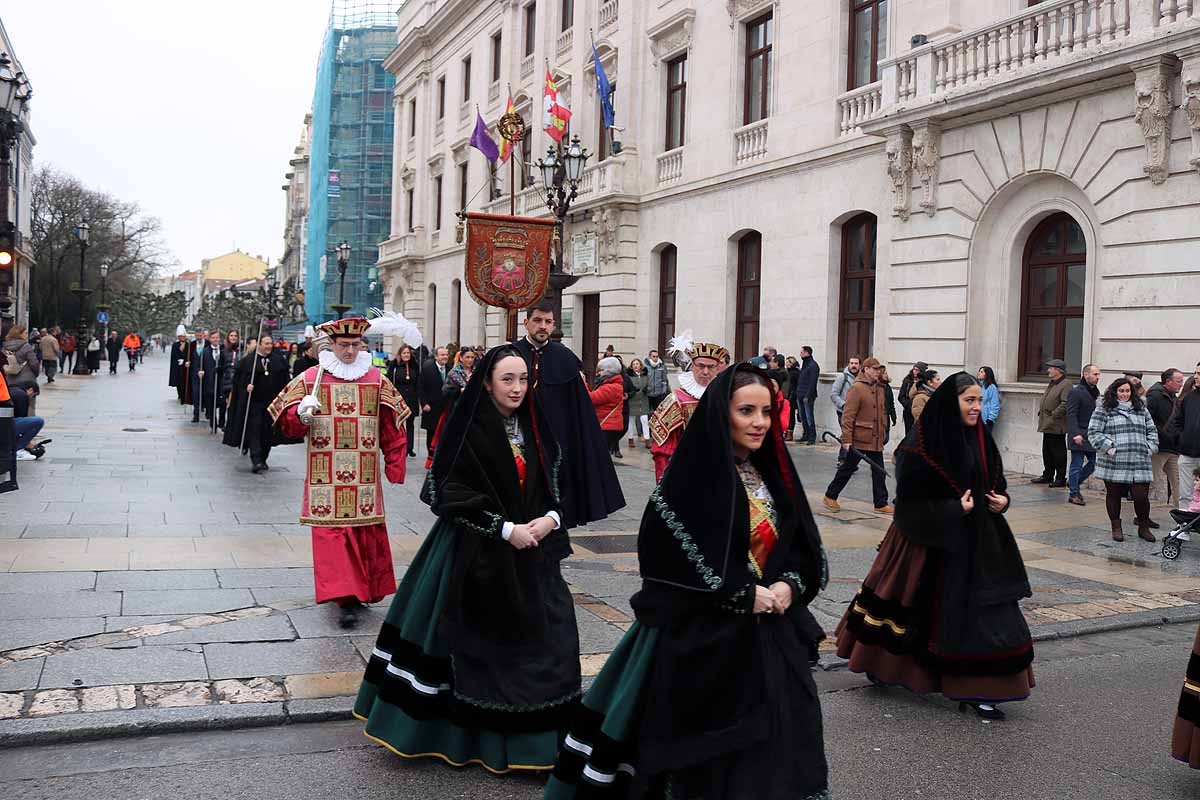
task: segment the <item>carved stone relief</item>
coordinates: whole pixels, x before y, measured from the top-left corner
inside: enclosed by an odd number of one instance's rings
[[[928,216],[934,216],[937,210],[937,190],[940,162],[940,144],[941,130],[933,124],[926,124],[914,130],[911,142],[913,171],[920,181],[922,193],[919,205]]]
[[[1181,106],[1185,113],[1191,130],[1192,142],[1192,155],[1188,162],[1200,172],[1200,77],[1185,79],[1183,86],[1184,90],[1184,100]]]
[[[734,28],[741,17],[746,14],[765,9],[770,6],[778,7],[780,4],[780,0],[726,0],[726,4],[727,10],[730,16],[730,29]]]
[[[677,52],[690,49],[692,41],[695,10],[687,9],[679,13],[675,14],[647,30],[647,34],[656,65],[666,58],[673,55]]]
[[[903,221],[908,221],[910,214],[910,210],[913,158],[912,144],[913,134],[912,129],[902,128],[888,135],[886,150],[888,175],[893,194],[893,213]]]
[[[602,262],[611,262],[618,259],[618,243],[619,213],[616,209],[609,207],[593,210],[591,221],[596,228],[599,247],[599,257]]]
[[[1145,142],[1146,154],[1143,170],[1155,185],[1165,182],[1169,173],[1170,131],[1173,109],[1170,88],[1171,75],[1165,65],[1159,65],[1154,68],[1138,74],[1135,84],[1135,109],[1134,120],[1141,128]]]

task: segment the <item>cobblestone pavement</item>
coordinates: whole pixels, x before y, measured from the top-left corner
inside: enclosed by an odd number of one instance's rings
[[[356,632],[339,629],[334,607],[314,605],[309,530],[296,524],[304,453],[299,445],[274,450],[269,474],[252,475],[247,460],[191,420],[166,384],[166,358],[157,354],[132,373],[60,378],[39,397],[38,412],[49,420],[43,434],[53,440],[43,461],[20,463],[21,491],[0,498],[0,743],[128,729],[166,729],[241,717],[252,724],[344,714],[389,601],[376,605]],[[1177,562],[1161,559],[1157,546],[1132,538],[1121,544],[1110,541],[1102,500],[1093,493],[1086,509],[1067,505],[1064,492],[1029,485],[1013,475],[1011,523],[1018,534],[1035,592],[1023,607],[1038,639],[1102,630],[1200,618],[1200,547],[1186,547]],[[648,453],[639,443],[617,465],[629,506],[605,521],[572,533],[576,552],[563,569],[576,597],[584,674],[594,677],[630,622],[629,596],[638,588],[635,531],[654,479]],[[813,505],[830,555],[831,584],[813,605],[820,622],[831,632],[874,557],[889,520],[871,510],[867,475],[854,478],[837,513],[820,508],[821,491],[832,474],[835,451],[828,447],[792,448]],[[416,457],[405,484],[385,488],[387,519],[398,577],[434,519],[416,497],[425,471]],[[836,670],[839,662],[828,652],[822,666]],[[1170,520],[1161,508],[1156,514],[1166,531]]]

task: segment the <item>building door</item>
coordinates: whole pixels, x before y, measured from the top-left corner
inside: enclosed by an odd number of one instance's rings
[[[581,295],[582,307],[581,359],[583,363],[585,374],[590,378],[595,376],[599,352],[600,300],[599,294]]]
[[[1056,213],[1039,224],[1027,243],[1023,267],[1020,362],[1019,367],[1020,376],[1032,378],[1041,375],[1045,361],[1057,358],[1066,361],[1069,374],[1079,374],[1082,365],[1086,259],[1086,240],[1078,223],[1067,213]]]
[[[735,349],[735,361],[743,361],[758,355],[759,343],[759,314],[761,283],[761,259],[762,237],[758,231],[751,231],[743,236],[738,243],[737,285],[735,294],[736,308]]]

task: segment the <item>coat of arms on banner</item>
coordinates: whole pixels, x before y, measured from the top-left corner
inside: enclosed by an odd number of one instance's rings
[[[467,213],[466,278],[468,289],[478,301],[487,305],[513,310],[525,308],[536,302],[544,293],[549,273],[550,249],[554,226],[554,220],[473,213]]]

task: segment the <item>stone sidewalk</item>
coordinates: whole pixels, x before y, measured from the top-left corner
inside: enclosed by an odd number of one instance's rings
[[[20,464],[21,492],[0,497],[0,744],[200,726],[265,724],[346,714],[388,603],[373,607],[358,630],[346,633],[336,625],[336,608],[314,605],[309,530],[296,524],[303,460],[302,447],[276,448],[269,474],[252,475],[247,461],[191,420],[166,384],[166,358],[151,356],[136,373],[60,378],[39,397],[38,412],[49,420],[43,435],[55,439],[42,462]],[[1200,618],[1200,546],[1170,563],[1155,555],[1158,547],[1135,540],[1111,543],[1099,497],[1083,509],[1067,505],[1063,494],[1013,479],[1011,523],[1018,534],[1036,592],[1024,610],[1039,639],[1104,629]],[[628,599],[638,587],[635,531],[654,479],[648,453],[639,447],[617,464],[629,506],[600,524],[573,532],[576,554],[563,568],[576,599],[584,674],[594,677],[632,619]],[[831,583],[813,605],[819,621],[831,632],[869,567],[889,521],[871,510],[867,477],[855,477],[836,514],[819,507],[821,490],[833,471],[834,449],[794,447],[793,453],[817,513],[830,561]],[[415,457],[406,484],[385,488],[385,505],[398,578],[434,519],[416,497],[425,471]],[[822,665],[839,666],[828,652]]]

